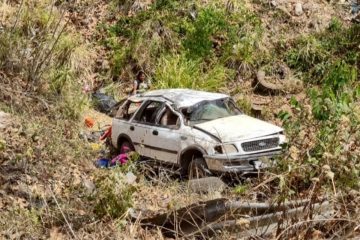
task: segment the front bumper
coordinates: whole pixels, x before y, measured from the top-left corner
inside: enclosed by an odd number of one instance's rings
[[[279,155],[283,152],[280,150],[275,150],[277,151],[266,152],[254,154],[238,155],[233,155],[229,156],[223,155],[205,155],[204,157],[208,167],[210,171],[213,171],[225,173],[247,173],[258,172],[258,171],[269,167],[269,164],[267,160],[269,160],[274,157]]]

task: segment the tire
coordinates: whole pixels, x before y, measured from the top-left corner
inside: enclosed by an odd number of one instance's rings
[[[123,151],[124,149],[124,147],[126,147],[130,149],[130,151],[135,151],[135,149],[133,145],[129,141],[125,140],[120,144],[119,149],[118,149],[120,154],[126,153],[127,152]]]
[[[188,179],[195,179],[202,178],[206,177],[211,176],[211,172],[210,172],[204,159],[205,158],[200,157],[196,157],[198,158],[195,158],[189,163],[187,171],[188,173]]]

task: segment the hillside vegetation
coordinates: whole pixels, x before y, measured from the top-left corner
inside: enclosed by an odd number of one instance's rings
[[[284,1],[247,0],[241,1],[111,0],[57,1],[40,0],[7,1],[0,1],[0,111],[8,113],[6,121],[0,116],[0,237],[7,239],[101,239],[164,239],[160,231],[142,229],[138,223],[131,221],[131,210],[143,211],[145,215],[179,208],[195,202],[222,197],[249,200],[265,199],[279,203],[290,199],[309,198],[313,200],[327,198],[337,206],[331,220],[318,223],[311,228],[299,227],[291,235],[279,235],[285,238],[303,239],[307,238],[352,237],[359,234],[360,208],[360,26],[357,13],[351,12],[354,1]],[[95,91],[101,89],[118,100],[125,97],[138,70],[143,70],[153,83],[152,88],[189,88],[228,93],[232,95],[244,112],[283,126],[289,141],[284,155],[277,160],[278,164],[261,177],[236,183],[223,192],[200,194],[189,191],[183,181],[161,168],[157,174],[146,168],[137,166],[135,160],[127,165],[110,170],[96,169],[92,161],[104,155],[105,146],[88,142],[81,137],[85,131],[84,116],[95,117],[97,130],[110,123],[109,119],[93,111],[92,100],[87,90]],[[216,239],[228,239],[237,235],[222,231]],[[130,171],[137,176],[136,182],[132,183],[126,174]]]

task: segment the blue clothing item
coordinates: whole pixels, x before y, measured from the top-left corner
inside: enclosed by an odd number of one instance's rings
[[[110,165],[110,160],[108,159],[102,158],[95,161],[95,166],[99,168],[108,168]]]

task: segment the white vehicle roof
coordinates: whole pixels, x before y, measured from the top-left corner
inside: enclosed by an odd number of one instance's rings
[[[219,93],[214,93],[202,91],[193,90],[189,89],[163,89],[161,90],[156,90],[150,91],[132,96],[128,99],[135,101],[144,100],[150,98],[163,98],[175,104],[178,108],[189,107],[203,101],[210,101],[229,97],[228,95]]]

